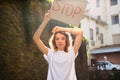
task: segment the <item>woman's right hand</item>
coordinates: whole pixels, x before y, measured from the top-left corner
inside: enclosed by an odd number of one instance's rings
[[[54,33],[58,31],[62,31],[63,29],[63,27],[57,26],[55,26],[52,31],[52,33]]]
[[[49,9],[46,14],[45,12],[44,20],[45,20],[49,21],[51,18],[51,13]]]

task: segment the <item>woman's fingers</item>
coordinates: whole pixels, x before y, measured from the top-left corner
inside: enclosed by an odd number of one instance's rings
[[[61,30],[61,27],[57,26],[53,28],[52,33],[54,33]]]
[[[56,28],[57,27],[53,28],[52,33],[55,33],[56,32]]]
[[[45,12],[45,16],[44,19],[49,20],[50,20],[51,14],[49,9],[46,14]]]

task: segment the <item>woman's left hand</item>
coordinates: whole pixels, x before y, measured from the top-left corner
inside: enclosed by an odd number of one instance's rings
[[[58,26],[55,26],[52,31],[52,33],[54,33],[58,31],[62,31],[62,27]]]

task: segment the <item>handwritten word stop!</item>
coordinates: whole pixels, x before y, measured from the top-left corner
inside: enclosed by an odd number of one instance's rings
[[[56,0],[55,3],[55,4],[51,9],[54,11],[59,11],[60,13],[65,15],[68,16],[74,17],[76,15],[80,14],[81,8],[79,6],[75,6],[71,4],[67,3],[62,3],[61,0]]]
[[[68,1],[62,0],[55,0],[53,3],[52,7],[51,8],[51,17],[54,19],[61,21],[65,23],[76,25],[78,25],[79,24],[83,14],[86,4],[86,2],[82,2],[76,1],[72,0],[74,1],[70,0]]]

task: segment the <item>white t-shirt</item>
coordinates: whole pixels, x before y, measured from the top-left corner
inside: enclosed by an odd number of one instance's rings
[[[48,55],[44,55],[44,57],[47,61],[49,65],[48,70],[47,80],[77,80],[75,70],[75,61],[76,55],[75,55],[73,47],[71,47],[70,51],[66,53],[67,52],[62,51],[58,51],[54,52],[50,49],[48,51]]]

